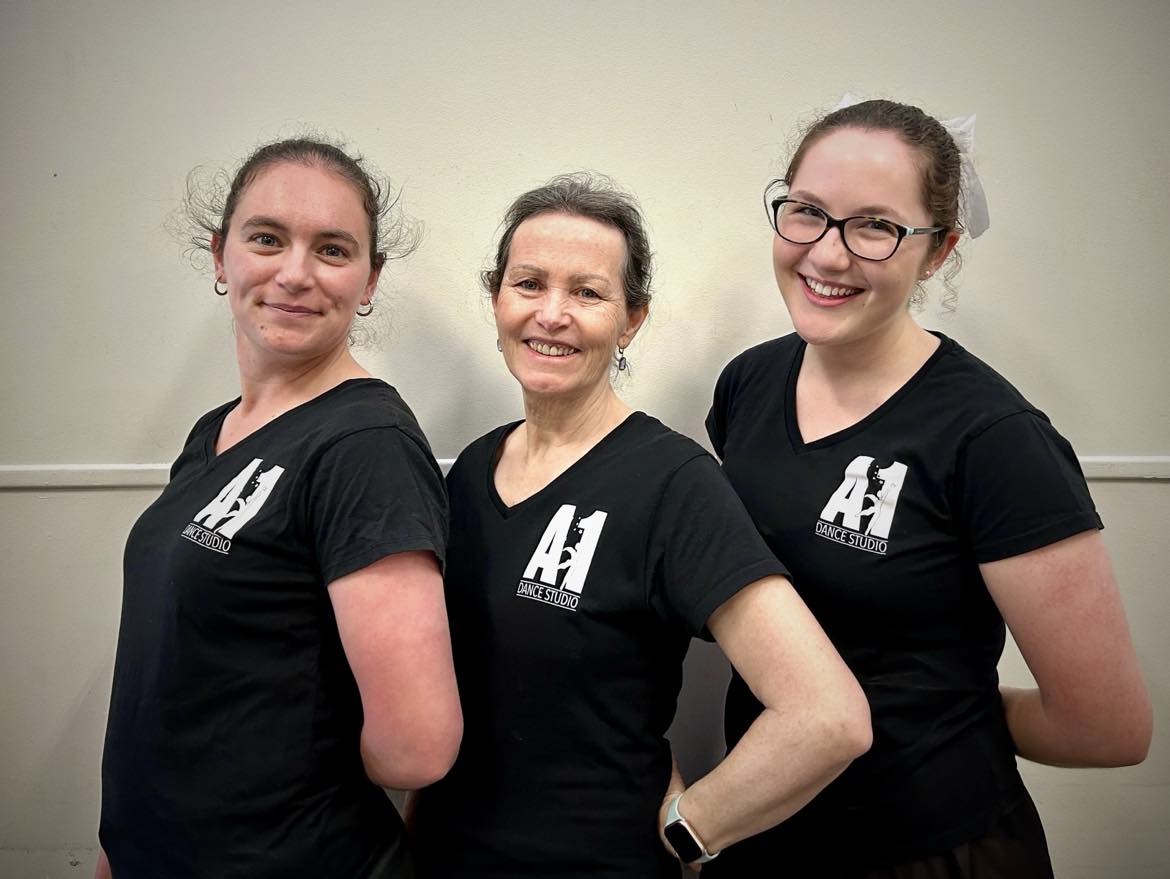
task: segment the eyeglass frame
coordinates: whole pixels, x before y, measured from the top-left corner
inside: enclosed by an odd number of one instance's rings
[[[947,231],[947,227],[918,227],[897,223],[887,218],[867,215],[858,215],[837,219],[819,206],[785,196],[769,200],[768,195],[777,184],[784,184],[783,180],[776,180],[766,188],[764,198],[766,210],[771,228],[785,241],[800,246],[811,245],[819,241],[833,228],[838,229],[842,245],[854,256],[860,259],[875,262],[885,261],[893,257],[905,237],[916,235],[925,234],[934,234]],[[845,223],[854,219],[878,220],[897,229],[898,237],[889,255],[881,258],[868,257],[857,253],[848,244],[845,233]],[[778,225],[778,215],[781,204],[791,203],[810,207],[825,217],[826,223],[825,227],[819,235],[810,241],[804,242],[793,241],[779,232]]]

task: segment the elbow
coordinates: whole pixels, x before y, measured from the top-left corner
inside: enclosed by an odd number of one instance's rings
[[[361,756],[368,777],[381,787],[402,790],[416,790],[432,784],[443,778],[453,765],[457,756],[462,736],[462,717],[457,711],[453,717],[407,734],[379,736],[364,726],[361,739]]]
[[[856,695],[848,704],[841,722],[842,728],[842,746],[849,762],[861,756],[870,750],[873,742],[873,729],[868,701],[858,685]]]
[[[1101,765],[1112,767],[1130,766],[1140,764],[1147,758],[1152,738],[1152,712],[1148,706],[1143,716],[1126,725],[1125,730],[1120,730],[1114,735]]]
[[[820,722],[822,739],[831,749],[842,767],[866,753],[872,747],[873,733],[869,705],[860,686],[855,683],[840,700],[824,707]]]

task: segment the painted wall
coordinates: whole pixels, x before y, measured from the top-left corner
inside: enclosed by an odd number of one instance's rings
[[[491,2],[271,4],[0,1],[0,401],[0,877],[73,877],[92,871],[100,752],[120,601],[120,550],[129,524],[154,495],[156,478],[114,468],[171,461],[196,416],[237,393],[229,318],[205,268],[191,266],[167,224],[193,166],[229,167],[261,142],[310,129],[347,139],[402,187],[404,208],[427,227],[422,249],[386,273],[378,302],[379,338],[360,358],[410,401],[441,458],[520,411],[519,395],[495,353],[493,330],[477,282],[506,203],[554,173],[586,167],[610,173],[642,198],[658,257],[657,295],[650,323],[629,351],[635,374],[620,390],[630,402],[698,439],[718,369],[742,348],[791,329],[771,276],[762,187],[781,170],[799,123],[834,104],[842,91],[910,100],[943,117],[978,112],[977,160],[991,206],[992,231],[964,249],[958,314],[939,316],[937,289],[921,318],[986,358],[1047,412],[1085,457],[1093,482],[1158,717],[1153,750],[1144,766],[1108,772],[1023,768],[1046,822],[1059,877],[1156,877],[1170,870],[1170,750],[1159,724],[1170,706],[1170,600],[1166,597],[1170,400],[1165,340],[1170,330],[1164,259],[1170,248],[1170,120],[1164,46],[1170,35],[1170,7],[1161,2],[907,3]],[[717,750],[723,667],[709,649],[696,648],[689,663],[688,693],[675,731],[688,768],[697,772]],[[1023,663],[1010,652],[1002,664],[1006,681],[1025,682]]]

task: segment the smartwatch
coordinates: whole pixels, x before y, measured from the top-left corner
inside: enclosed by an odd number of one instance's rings
[[[674,850],[680,861],[685,864],[697,863],[701,864],[713,860],[720,852],[709,852],[696,832],[679,813],[678,804],[683,794],[679,793],[672,797],[668,804],[667,813],[663,830],[663,834]]]

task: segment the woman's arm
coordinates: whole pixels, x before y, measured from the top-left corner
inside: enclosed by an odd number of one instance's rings
[[[95,868],[94,879],[112,879],[111,869],[105,852],[103,848],[99,846],[98,856]]]
[[[1114,575],[1099,532],[1086,531],[1029,552],[980,565],[983,578],[1037,683],[1038,689],[1001,688],[1008,725],[1019,755],[1033,761],[1062,766],[1115,766],[1139,763],[1146,757],[1152,733],[1151,705],[1138,664]]]
[[[868,705],[862,689],[786,578],[771,575],[744,588],[713,612],[707,626],[764,709],[739,742],[713,771],[687,788],[677,806],[680,812],[711,852],[772,827],[800,809],[851,762],[869,748],[872,738]]]
[[[361,754],[368,776],[381,786],[413,790],[432,783],[445,775],[456,757],[462,733],[462,718],[452,660],[442,580],[434,554],[419,551],[394,554],[330,583],[329,592],[343,646],[360,692],[364,716],[361,738]]]

